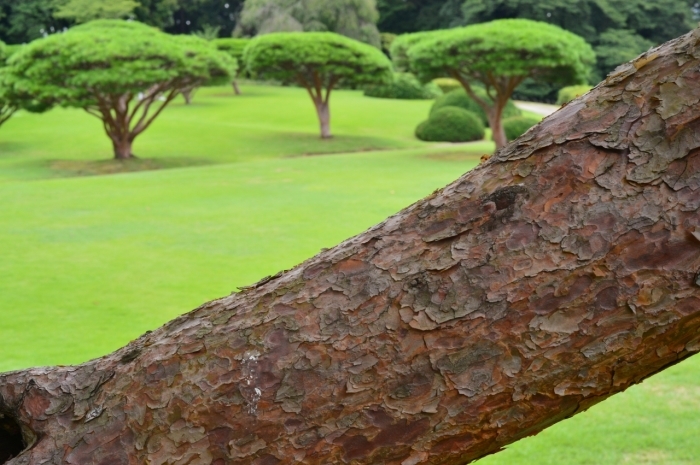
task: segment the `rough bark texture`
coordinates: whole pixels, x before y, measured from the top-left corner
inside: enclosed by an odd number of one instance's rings
[[[695,32],[653,50],[615,72],[591,93],[577,99],[470,173],[382,223],[284,273],[264,280],[238,293],[206,304],[106,357],[73,367],[41,368],[0,375],[0,407],[5,423],[21,431],[29,448],[9,464],[331,464],[463,464],[583,410],[700,350],[700,171],[700,46]]]

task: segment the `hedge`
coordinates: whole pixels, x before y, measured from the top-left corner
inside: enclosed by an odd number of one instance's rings
[[[526,132],[526,131],[540,122],[540,119],[529,116],[517,116],[504,119],[502,123],[505,131],[506,137],[509,141],[516,139]]]
[[[480,140],[484,138],[485,131],[484,126],[480,119],[475,113],[456,107],[445,107],[431,114],[428,120],[420,124],[415,130],[415,134],[418,139],[425,141],[456,142],[464,142]]]
[[[431,83],[424,85],[417,80],[414,75],[407,73],[394,73],[392,82],[385,84],[380,84],[369,86],[365,88],[364,95],[370,97],[393,99],[433,99],[441,95],[443,95],[439,87]]]

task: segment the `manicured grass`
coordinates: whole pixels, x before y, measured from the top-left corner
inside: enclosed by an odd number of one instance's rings
[[[244,87],[245,96],[236,99],[226,88],[203,89],[189,108],[181,103],[168,109],[151,130],[136,142],[136,152],[143,158],[125,168],[109,161],[109,145],[96,120],[77,110],[56,110],[44,115],[21,114],[0,130],[0,371],[39,365],[78,363],[108,352],[181,313],[298,262],[370,226],[452,180],[476,164],[480,155],[493,149],[489,142],[460,146],[421,143],[412,137],[414,126],[425,118],[431,102],[370,99],[352,91],[337,91],[332,100],[336,138],[330,142],[317,139],[315,115],[307,96],[299,88]],[[700,359],[694,358],[590,410],[479,462],[483,465],[700,464]],[[150,170],[101,177],[84,175],[145,169]],[[303,154],[345,152],[341,154],[307,156]]]
[[[363,98],[360,91],[336,91],[331,100],[332,128],[337,137],[326,141],[319,140],[317,119],[311,102],[303,89],[263,86],[243,86],[243,95],[235,96],[228,87],[206,88],[199,91],[190,106],[178,99],[155,122],[151,128],[135,140],[134,151],[139,157],[153,159],[162,167],[190,164],[243,162],[247,160],[311,154],[349,152],[426,146],[412,136],[414,128],[428,113],[430,101],[404,101]],[[80,161],[89,162],[87,170],[98,161],[111,159],[111,146],[98,119],[81,111],[72,109],[55,109],[43,115],[20,113],[0,128],[0,181],[64,175],[81,171]]]

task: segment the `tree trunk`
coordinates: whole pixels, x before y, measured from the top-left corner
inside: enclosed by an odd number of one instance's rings
[[[124,137],[112,138],[114,154],[114,159],[121,160],[131,159],[135,157],[132,152],[132,148],[133,140],[128,136],[122,136]]]
[[[241,92],[238,84],[236,80],[232,80],[232,85],[235,95],[241,95]]]
[[[496,151],[506,146],[508,142],[502,122],[502,114],[505,105],[501,105],[495,102],[493,108],[487,111],[487,117],[489,121],[489,125],[492,131],[492,138],[496,146]]]
[[[182,94],[186,105],[190,105],[192,101],[193,94],[193,90],[194,89],[190,88],[182,91]]]
[[[321,137],[323,139],[327,139],[332,138],[330,127],[330,111],[328,102],[325,102],[321,99],[314,102],[318,117],[319,120]]]
[[[0,456],[28,448],[9,464],[334,464],[464,464],[575,414],[700,350],[700,107],[699,39],[692,32],[619,69],[588,95],[574,101],[470,173],[378,225],[284,273],[265,279],[239,293],[208,303],[107,356],[75,367],[39,368],[0,375]]]

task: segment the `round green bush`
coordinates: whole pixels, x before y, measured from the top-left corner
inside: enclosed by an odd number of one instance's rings
[[[516,139],[526,132],[530,128],[538,124],[540,119],[529,116],[517,116],[504,119],[502,123],[505,131],[506,137],[509,141]]]
[[[443,94],[435,84],[430,83],[426,85],[421,84],[414,75],[409,73],[394,73],[392,82],[385,84],[372,85],[365,88],[364,95],[370,97],[393,99],[405,99],[409,100],[414,99],[433,99]]]
[[[481,120],[484,126],[489,126],[488,119],[485,112],[472,98],[468,96],[466,92],[463,88],[459,88],[443,95],[437,98],[430,111],[431,116],[435,112],[446,107],[458,107],[476,114]],[[503,119],[522,115],[520,111],[510,99],[504,108]],[[484,89],[477,87],[473,90],[480,98],[489,99]]]
[[[428,120],[420,124],[416,129],[415,134],[417,138],[424,141],[457,142],[466,142],[484,139],[484,126],[481,120],[475,113],[456,107],[445,107],[431,114]]]
[[[462,87],[461,83],[457,80],[452,78],[435,78],[432,82],[438,86],[445,94],[457,89],[461,89]]]
[[[592,89],[592,87],[587,85],[576,85],[564,87],[559,90],[556,105],[562,105],[569,102],[582,95],[583,95]]]

